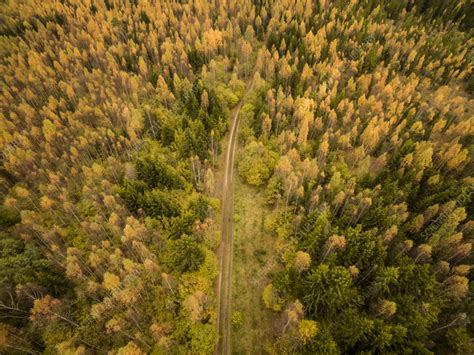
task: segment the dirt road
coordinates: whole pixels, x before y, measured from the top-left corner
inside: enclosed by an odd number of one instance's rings
[[[219,338],[216,350],[216,354],[230,354],[231,309],[230,311],[231,288],[232,250],[233,194],[233,174],[234,160],[240,109],[242,105],[242,100],[233,112],[233,116],[226,156],[225,165],[225,170],[222,188],[222,214],[223,218],[222,225],[222,234],[220,256],[220,271],[217,290],[218,300],[218,305],[217,326]]]

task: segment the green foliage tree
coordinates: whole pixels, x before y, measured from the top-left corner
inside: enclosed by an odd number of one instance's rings
[[[169,241],[167,246],[166,255],[164,256],[164,260],[171,270],[175,270],[178,272],[191,272],[197,270],[204,260],[204,254],[199,245],[191,236],[183,235],[178,239]]]
[[[241,158],[238,163],[238,170],[240,175],[250,184],[258,186],[268,179],[271,175],[275,166],[278,154],[270,150],[261,143],[253,141],[246,146],[244,150]]]

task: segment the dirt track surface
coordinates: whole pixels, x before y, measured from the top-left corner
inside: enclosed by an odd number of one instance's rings
[[[232,251],[233,211],[233,171],[235,150],[237,138],[237,133],[239,121],[239,114],[242,104],[242,100],[233,112],[233,118],[227,150],[225,164],[225,170],[222,188],[222,214],[223,218],[220,257],[220,269],[217,292],[218,298],[218,305],[217,326],[219,338],[218,344],[216,350],[216,354],[230,354],[231,309],[230,311],[231,289]]]
[[[220,259],[220,270],[217,288],[218,307],[217,322],[217,327],[219,339],[215,353],[219,355],[227,355],[231,353],[230,339],[231,333],[231,282],[232,260],[232,244],[233,222],[233,183],[234,159],[237,143],[239,120],[239,115],[244,99],[242,99],[232,113],[232,118],[230,134],[225,159],[225,170],[222,185],[222,198],[221,202],[222,210],[222,229],[221,244],[219,253]],[[246,84],[246,93],[253,87],[253,79]]]

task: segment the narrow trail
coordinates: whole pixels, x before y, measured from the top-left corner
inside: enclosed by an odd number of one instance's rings
[[[223,354],[226,355],[230,354],[231,312],[231,282],[232,260],[232,244],[233,222],[233,181],[234,159],[237,142],[239,119],[239,115],[244,99],[242,98],[232,114],[232,123],[225,161],[225,170],[222,187],[222,231],[220,253],[220,270],[217,288],[218,307],[217,322],[217,327],[219,339],[215,353],[219,355]],[[253,79],[247,86],[243,97],[251,88],[253,84]]]

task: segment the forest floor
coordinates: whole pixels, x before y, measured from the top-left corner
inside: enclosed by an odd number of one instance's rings
[[[271,269],[274,244],[273,238],[264,229],[264,221],[270,212],[264,203],[265,199],[261,190],[246,184],[238,175],[234,181],[234,196],[234,239],[232,285],[232,313],[239,312],[242,316],[242,325],[234,325],[232,329],[232,354],[260,354],[265,353],[264,348],[272,336],[273,313],[264,307],[262,297],[263,288],[268,284],[267,273]]]

